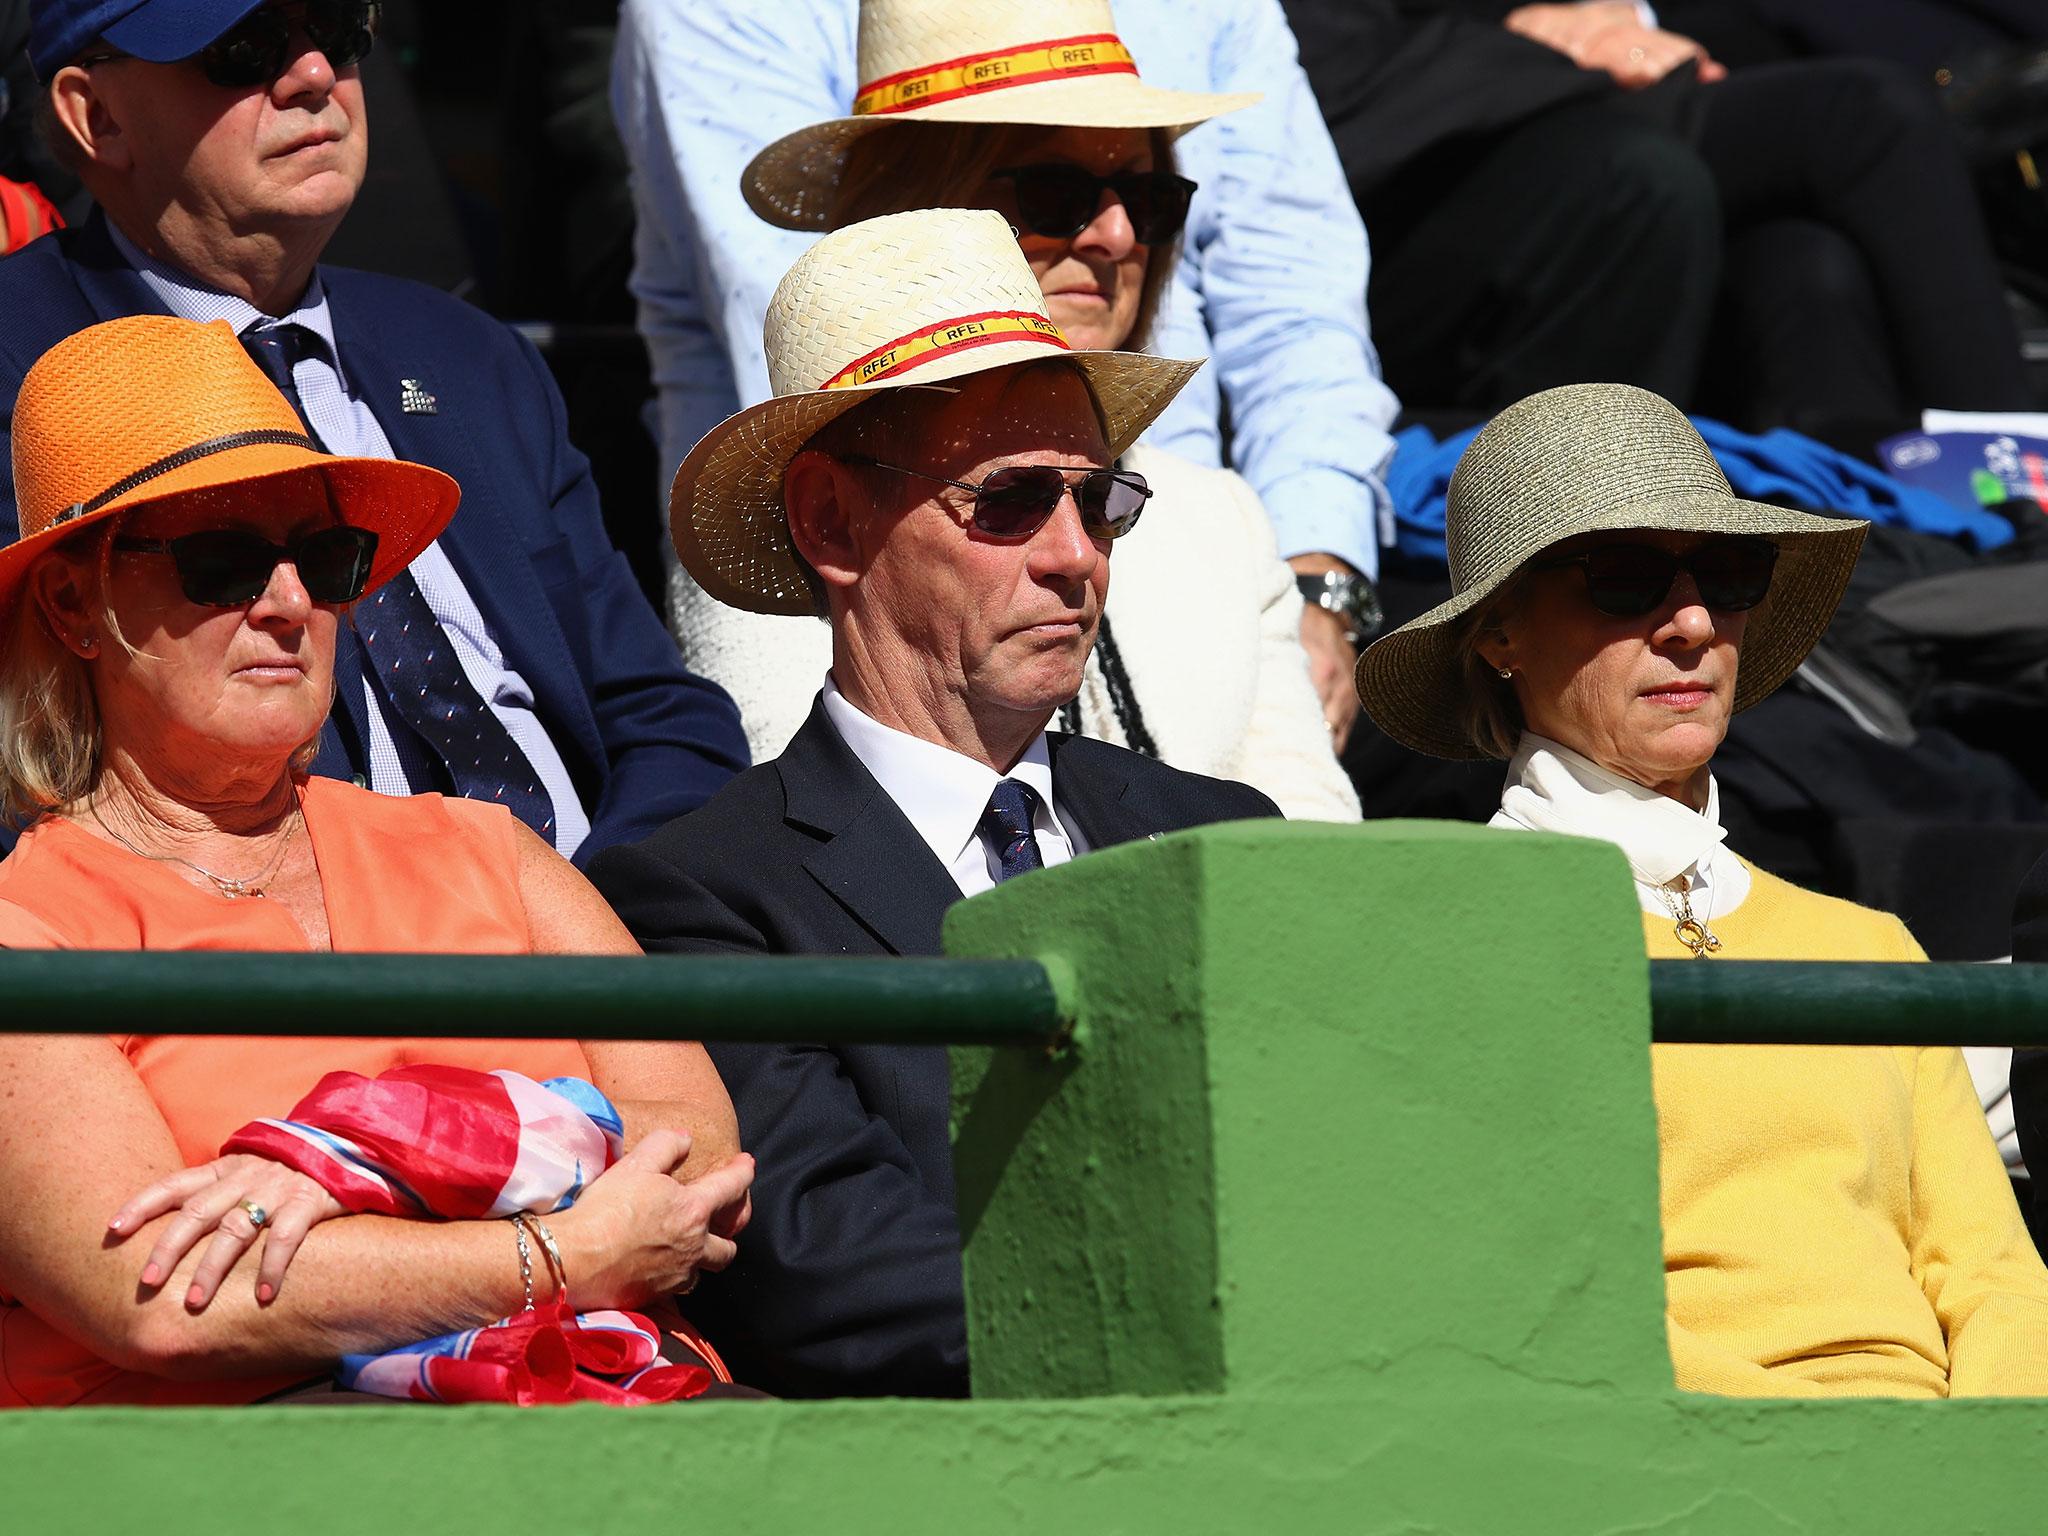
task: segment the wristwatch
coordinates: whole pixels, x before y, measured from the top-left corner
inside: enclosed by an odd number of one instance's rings
[[[1297,574],[1295,580],[1305,602],[1333,613],[1345,622],[1348,641],[1354,648],[1378,632],[1383,622],[1383,610],[1376,588],[1369,578],[1340,570],[1313,574]]]

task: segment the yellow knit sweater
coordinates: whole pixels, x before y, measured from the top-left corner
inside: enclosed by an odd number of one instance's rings
[[[1677,1383],[1682,1389],[1741,1396],[1913,1396],[2048,1394],[2048,1275],[2025,1230],[1961,1054],[1952,1048],[1653,1046],[1653,1077],[1659,1125],[1668,1325]],[[1708,924],[1725,946],[1710,963],[1728,960],[1925,960],[1898,918],[1809,892],[1747,865],[1754,884],[1739,909]],[[1651,958],[1686,959],[1669,917],[1644,913]]]

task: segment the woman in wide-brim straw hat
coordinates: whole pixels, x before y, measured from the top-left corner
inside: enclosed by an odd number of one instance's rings
[[[1417,750],[1447,757],[1510,757],[1498,826],[1592,837],[1618,845],[1630,866],[1653,958],[1918,961],[1925,956],[1897,918],[1793,887],[1725,848],[1710,763],[1735,711],[1761,700],[1790,676],[1827,626],[1852,570],[1867,525],[1736,499],[1697,431],[1668,401],[1631,386],[1595,384],[1547,390],[1503,411],[1474,438],[1451,480],[1447,527],[1454,597],[1369,647],[1356,670],[1361,699],[1381,729]],[[1960,1053],[1952,1049],[1653,1046],[1670,1337],[1680,1387],[1738,1395],[1941,1396],[2048,1392],[2048,1275],[2028,1238]]]
[[[1160,90],[1140,77],[1103,0],[1068,0],[1033,6],[867,0],[860,13],[861,92],[852,115],[803,128],[767,147],[748,168],[742,185],[762,216],[795,228],[833,228],[922,208],[989,207],[1007,219],[1041,285],[1045,313],[1078,348],[1143,350],[1168,283],[1194,184],[1175,172],[1176,135],[1258,98]],[[1301,601],[1258,496],[1241,477],[1134,444],[1121,462],[1155,484],[1154,512],[1143,536],[1122,552],[1100,640],[1063,728],[1151,753],[1177,768],[1254,784],[1292,816],[1354,819],[1359,803],[1341,767],[1303,655]],[[679,633],[692,663],[735,693],[758,757],[777,754],[801,724],[830,658],[827,637],[814,626],[764,626],[685,587],[676,600]]]
[[[637,952],[629,936],[583,878],[503,807],[428,795],[396,800],[303,772],[331,707],[335,632],[357,599],[402,568],[444,528],[459,501],[455,482],[421,465],[325,455],[226,325],[137,316],[87,328],[47,352],[26,374],[12,414],[13,472],[22,535],[0,552],[0,801],[25,834],[0,869],[0,946],[17,948]],[[374,1352],[519,1311],[522,1270],[504,1222],[409,1224],[350,1217],[311,1179],[256,1157],[204,1161],[246,1122],[283,1115],[325,1076],[421,1062],[587,1079],[664,1123],[692,1126],[701,1172],[736,1151],[731,1104],[702,1050],[502,1041],[293,1039],[290,1013],[250,1012],[223,993],[219,1011],[242,1036],[0,1036],[10,1120],[0,1151],[0,1405],[254,1400],[315,1375],[345,1352]],[[674,1290],[732,1253],[712,1220],[729,1230],[751,1173],[743,1159],[687,1185],[668,1176],[681,1143],[647,1138],[652,1150],[604,1172],[554,1225],[584,1305],[630,1305]]]

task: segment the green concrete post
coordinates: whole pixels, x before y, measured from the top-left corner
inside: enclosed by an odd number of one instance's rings
[[[1588,842],[1398,821],[1348,829],[1249,823],[1108,851],[962,904],[946,926],[953,954],[1036,958],[1069,969],[1082,1031],[1065,1057],[1010,1050],[956,1052],[956,1142],[977,1396],[1348,1391],[1375,1377],[1604,1384],[1646,1393],[1667,1388],[1642,932],[1619,855]]]

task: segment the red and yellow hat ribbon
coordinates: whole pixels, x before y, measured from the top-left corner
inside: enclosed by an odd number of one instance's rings
[[[854,115],[890,114],[933,105],[970,95],[1069,78],[1097,75],[1139,73],[1131,54],[1114,33],[1101,33],[1020,45],[963,57],[885,77],[862,86],[853,107]]]
[[[927,327],[878,347],[849,364],[819,388],[827,390],[871,384],[953,354],[996,343],[1021,340],[1067,351],[1071,346],[1056,325],[1041,315],[1024,310],[970,315]]]

